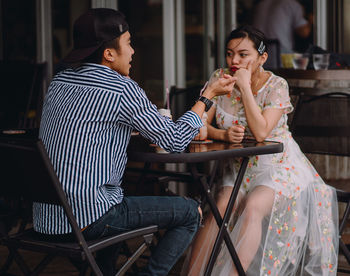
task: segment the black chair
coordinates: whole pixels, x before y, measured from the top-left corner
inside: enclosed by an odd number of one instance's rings
[[[0,61],[1,88],[0,101],[0,128],[29,128],[38,127],[40,122],[43,97],[43,85],[46,77],[47,69],[47,63],[33,63],[25,61]]]
[[[175,121],[187,111],[190,110],[195,103],[198,98],[199,98],[200,92],[203,86],[199,85],[194,85],[196,86],[191,86],[187,88],[179,88],[173,85],[170,89],[169,99],[171,112],[172,112],[173,120]]]
[[[69,205],[66,196],[58,179],[44,147],[42,143],[39,139],[28,138],[25,134],[10,134],[0,136],[0,164],[2,180],[0,187],[0,198],[5,199],[19,199],[24,202],[28,203],[37,202],[53,204],[62,206],[67,216],[73,231],[71,236],[73,240],[65,241],[56,241],[52,239],[46,239],[31,228],[27,229],[21,229],[17,233],[9,235],[5,230],[0,235],[0,244],[4,245],[8,248],[10,256],[6,265],[6,270],[9,266],[8,262],[13,258],[25,275],[37,275],[57,256],[61,256],[68,257],[73,264],[76,264],[80,271],[80,275],[84,275],[90,267],[94,275],[103,275],[96,262],[94,255],[97,251],[104,250],[113,246],[118,246],[124,241],[138,237],[143,237],[142,243],[119,270],[117,275],[123,275],[150,245],[154,235],[157,231],[157,226],[151,226],[142,228],[116,235],[106,237],[96,240],[86,241],[83,236]],[[36,267],[32,271],[28,266],[18,251],[18,249],[22,249],[30,251],[45,253],[46,255]]]
[[[280,41],[277,39],[266,39],[265,42],[267,46],[267,51],[269,55],[269,57],[264,66],[267,69],[276,69],[281,67],[281,50]]]
[[[341,156],[350,156],[350,92],[326,92],[318,90],[314,90],[306,94],[301,93],[296,107],[293,119],[291,123],[291,130],[295,139],[304,153],[323,154]],[[343,232],[350,213],[350,193],[337,189],[337,195],[338,201],[346,203],[345,211],[340,221],[339,230],[340,239],[339,244],[340,249],[343,253],[348,263],[350,264],[350,253],[349,248],[342,239]],[[339,269],[338,271],[350,272],[347,270]]]
[[[181,88],[174,86],[171,87],[169,97],[170,107],[174,122],[180,117],[187,111],[191,109],[198,99],[200,95],[203,85],[193,85],[185,88]],[[158,178],[158,182],[164,187],[168,194],[172,192],[167,188],[169,182],[173,181],[185,183],[189,183],[193,182],[193,177],[192,179],[191,174],[185,170],[184,172],[167,172],[167,176],[163,176]],[[191,184],[188,188],[188,195],[195,198],[200,202],[200,191],[199,187],[194,187]]]
[[[177,195],[168,189],[168,185],[170,181],[176,181],[187,182],[192,181],[190,173],[186,172],[176,172],[160,170],[153,170],[150,163],[146,163],[143,168],[138,168],[128,167],[127,172],[127,176],[131,176],[131,173],[136,173],[138,177],[132,177],[135,179],[136,187],[136,191],[140,191],[142,193],[144,189],[141,189],[148,186],[157,187],[152,190],[157,190],[156,194],[163,195]],[[201,89],[204,87],[200,85],[195,85],[187,88],[179,88],[173,85],[170,89],[169,96],[169,103],[173,121],[175,121],[180,117],[187,111],[191,109],[194,104],[199,97]],[[132,143],[136,140],[140,141],[136,137],[130,141]]]

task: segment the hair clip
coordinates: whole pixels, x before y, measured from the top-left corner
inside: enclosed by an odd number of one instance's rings
[[[122,24],[119,24],[119,30],[122,34],[123,30]]]
[[[258,49],[257,50],[261,56],[263,54],[265,50],[265,46],[262,40],[261,42]]]

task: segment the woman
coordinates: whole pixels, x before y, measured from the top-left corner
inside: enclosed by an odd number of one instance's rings
[[[302,270],[311,275],[336,275],[338,246],[337,207],[336,197],[334,189],[326,185],[301,151],[289,132],[287,124],[287,115],[293,108],[290,102],[287,81],[262,68],[268,57],[263,34],[253,27],[244,26],[231,32],[226,41],[226,60],[228,67],[237,77],[235,87],[230,96],[217,96],[214,106],[208,111],[208,138],[239,144],[243,138],[253,138],[259,141],[269,140],[283,142],[284,152],[277,154],[251,157],[243,180],[235,210],[229,226],[229,232],[243,267],[248,275],[295,275]],[[187,275],[201,275],[205,270],[218,228],[212,216],[209,216],[193,244]],[[218,196],[218,206],[222,215],[230,196],[239,167],[239,160],[233,160],[222,165],[222,174]],[[238,275],[225,245],[221,251],[214,267],[212,275]],[[215,115],[218,129],[210,125]]]

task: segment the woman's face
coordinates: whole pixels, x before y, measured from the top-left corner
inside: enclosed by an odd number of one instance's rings
[[[265,55],[260,56],[254,46],[253,42],[249,38],[245,37],[246,38],[238,38],[230,40],[227,45],[226,52],[226,62],[229,68],[234,72],[241,68],[247,68],[248,62],[252,62],[252,72],[255,72],[258,68],[258,67],[264,63],[266,59],[262,57]]]

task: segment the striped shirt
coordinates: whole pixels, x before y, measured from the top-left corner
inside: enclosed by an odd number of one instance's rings
[[[51,83],[44,102],[39,136],[43,142],[68,199],[79,226],[82,228],[94,222],[108,211],[113,205],[118,204],[123,200],[123,191],[121,183],[127,160],[126,151],[133,129],[137,130],[145,137],[168,151],[175,152],[182,152],[197,133],[202,125],[200,118],[196,113],[189,111],[175,122],[159,114],[155,105],[150,102],[145,93],[134,81],[119,74],[106,66],[95,64],[84,64],[76,69],[69,69],[57,74]],[[56,205],[34,203],[33,210],[34,229],[39,232],[49,234],[62,234],[72,232],[71,228],[62,208]]]

